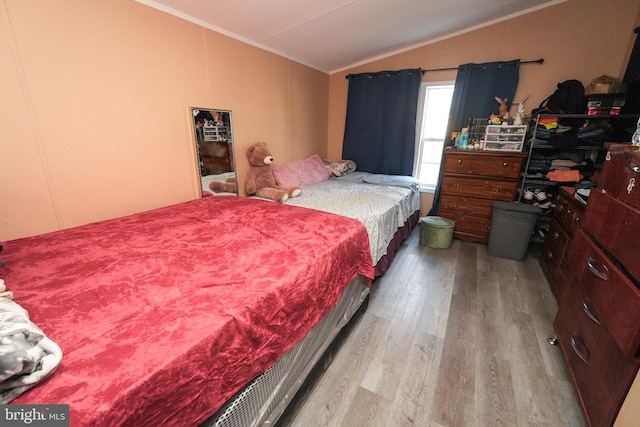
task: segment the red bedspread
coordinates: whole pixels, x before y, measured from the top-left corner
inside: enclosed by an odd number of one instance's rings
[[[64,352],[63,362],[52,377],[16,399],[11,403],[70,403],[71,424],[98,426],[135,425],[194,425],[204,420],[252,378],[269,367],[307,333],[337,301],[344,286],[358,274],[374,277],[366,230],[358,221],[324,212],[231,196],[206,198],[121,218],[4,243],[0,275],[19,303],[30,312],[31,318]]]

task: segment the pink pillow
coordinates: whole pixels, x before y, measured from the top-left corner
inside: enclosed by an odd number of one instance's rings
[[[281,185],[288,186],[297,186],[301,187],[326,180],[330,177],[330,173],[325,166],[321,158],[315,154],[303,160],[295,160],[282,165],[274,165],[273,168],[274,175]]]

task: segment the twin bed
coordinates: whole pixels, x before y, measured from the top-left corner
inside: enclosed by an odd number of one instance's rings
[[[69,404],[71,426],[158,425],[263,425],[277,422],[337,337],[345,332],[365,307],[371,280],[385,270],[397,248],[419,219],[419,193],[412,179],[355,173],[304,186],[303,195],[285,204],[237,196],[209,197],[138,214],[4,243],[0,276],[32,319],[65,353],[54,375],[14,399],[11,403]]]

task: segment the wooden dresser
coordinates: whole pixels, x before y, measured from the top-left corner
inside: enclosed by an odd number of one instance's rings
[[[521,171],[527,154],[520,152],[502,152],[467,150],[458,150],[454,148],[445,148],[444,171],[438,215],[455,221],[454,238],[470,242],[488,243],[489,231],[491,220],[492,201],[513,201],[516,197]]]
[[[559,187],[558,197],[549,229],[545,239],[542,253],[539,258],[539,262],[548,280],[551,289],[557,301],[560,301],[562,293],[565,287],[569,270],[568,263],[568,251],[575,229],[581,226],[584,213],[585,205],[574,197],[575,189],[571,187]]]
[[[232,159],[233,150],[229,145],[230,143],[226,141],[201,141],[198,145],[198,153],[202,169],[203,167],[202,175],[219,174],[233,171],[233,157]]]
[[[562,294],[554,326],[565,358],[581,402],[586,419],[591,426],[612,426],[616,420],[621,407],[638,411],[640,402],[625,402],[640,367],[640,287],[640,189],[634,182],[640,178],[640,147],[625,146],[621,147],[611,146],[597,189],[592,190],[584,214],[582,228],[576,229],[567,256],[570,272],[566,278],[566,288]],[[631,416],[625,413],[623,418],[638,420],[638,413]]]

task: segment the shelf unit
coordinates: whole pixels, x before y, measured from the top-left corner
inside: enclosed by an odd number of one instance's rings
[[[213,126],[203,126],[203,133],[205,141],[226,141],[230,140],[230,130],[229,126],[223,126],[215,125]]]
[[[594,153],[606,153],[607,149],[603,144],[597,145],[580,145],[575,147],[559,148],[549,144],[535,144],[538,129],[535,125],[529,146],[528,154],[523,172],[520,189],[518,197],[518,201],[522,201],[523,195],[527,186],[545,186],[568,185],[567,183],[552,181],[546,179],[526,178],[530,167],[532,155],[535,150],[575,151],[582,151]],[[541,118],[547,118],[554,117],[560,120],[565,119],[598,120],[607,119],[605,120],[616,119],[638,119],[639,115],[635,114],[603,115],[573,114],[538,114],[536,123],[539,123]]]
[[[600,171],[604,163],[605,157],[608,150],[608,143],[603,143],[596,145],[580,145],[573,147],[557,147],[551,144],[536,144],[536,139],[538,131],[538,126],[535,126],[529,143],[528,152],[520,183],[520,187],[517,200],[522,203],[524,194],[526,188],[530,187],[543,188],[548,192],[550,187],[559,188],[563,186],[574,187],[576,182],[564,182],[552,181],[545,178],[527,178],[530,171],[531,162],[534,151],[552,152],[567,151],[589,153],[590,158],[594,163],[594,171]],[[546,118],[553,117],[559,120],[568,119],[573,119],[586,121],[591,120],[632,119],[637,120],[639,116],[637,114],[603,115],[575,114],[538,114],[536,123],[539,123],[541,118]],[[535,228],[543,232],[544,238],[536,232],[532,236],[530,242],[541,244],[545,244],[550,231],[552,232],[552,223],[551,219],[555,214],[554,212],[555,208],[548,208],[538,215]]]

